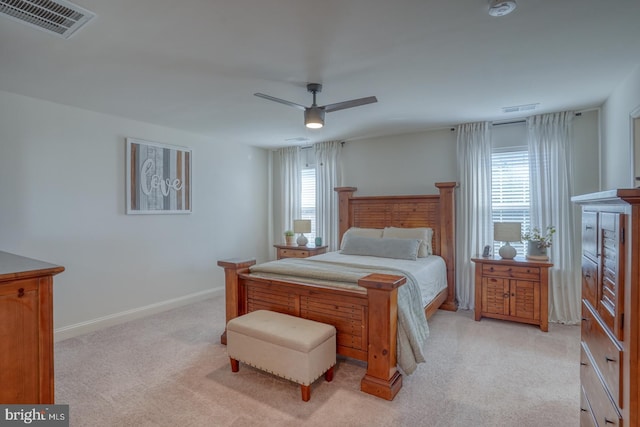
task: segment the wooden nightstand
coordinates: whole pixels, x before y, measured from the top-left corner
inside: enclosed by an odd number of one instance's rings
[[[327,246],[318,246],[320,247],[311,246],[283,245],[276,244],[274,247],[277,248],[277,259],[290,258],[305,258],[311,256],[327,253]]]
[[[548,332],[548,269],[554,265],[548,262],[526,260],[517,258],[512,260],[491,257],[487,258],[471,258],[475,265],[475,320],[479,321],[482,317],[486,317],[538,325],[542,331]]]

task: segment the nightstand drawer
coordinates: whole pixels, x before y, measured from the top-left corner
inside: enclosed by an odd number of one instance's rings
[[[531,267],[491,264],[484,264],[482,272],[484,276],[490,276],[523,279],[540,280],[540,267]]]
[[[310,256],[310,252],[307,250],[299,250],[279,249],[279,254],[281,258],[305,258]]]
[[[582,302],[582,336],[583,346],[587,347],[593,358],[594,362],[604,381],[612,397],[617,404],[622,407],[621,393],[623,382],[621,378],[622,369],[621,364],[623,352],[620,346],[605,330],[603,326],[584,301]]]

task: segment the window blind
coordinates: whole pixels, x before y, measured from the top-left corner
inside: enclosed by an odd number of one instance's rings
[[[530,224],[530,193],[529,170],[529,158],[527,149],[518,147],[496,150],[492,151],[492,222],[521,222],[523,232],[529,230]],[[524,244],[520,242],[512,242],[511,245],[515,247],[520,257],[525,254]],[[494,242],[494,254],[496,254],[504,242]]]
[[[301,180],[301,219],[311,220],[311,233],[305,235],[311,243],[315,239],[316,231],[316,171],[314,167],[312,168],[303,168],[301,174],[302,175]]]

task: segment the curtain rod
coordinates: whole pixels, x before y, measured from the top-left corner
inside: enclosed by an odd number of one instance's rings
[[[521,123],[525,123],[526,121],[526,119],[521,119],[519,120],[518,120],[506,122],[492,123],[492,126],[497,126],[504,125]],[[585,110],[581,111],[574,113],[574,116],[578,117],[582,115],[582,113],[588,111],[592,111],[590,110]]]

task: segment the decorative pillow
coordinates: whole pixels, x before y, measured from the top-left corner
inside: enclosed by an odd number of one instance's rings
[[[354,235],[349,235],[344,241],[344,247],[341,251],[342,254],[353,255],[360,255],[409,260],[416,260],[418,255],[418,251],[420,244],[420,240],[416,239],[402,239],[388,238],[384,239],[373,237],[366,237]]]
[[[418,257],[426,257],[433,254],[432,247],[433,230],[430,228],[409,228],[387,227],[383,230],[383,239],[390,238],[394,238],[419,239],[421,242],[418,254]]]
[[[340,249],[343,249],[347,236],[356,235],[356,236],[376,238],[382,238],[383,229],[370,228],[364,228],[352,227],[347,230],[343,236]]]

